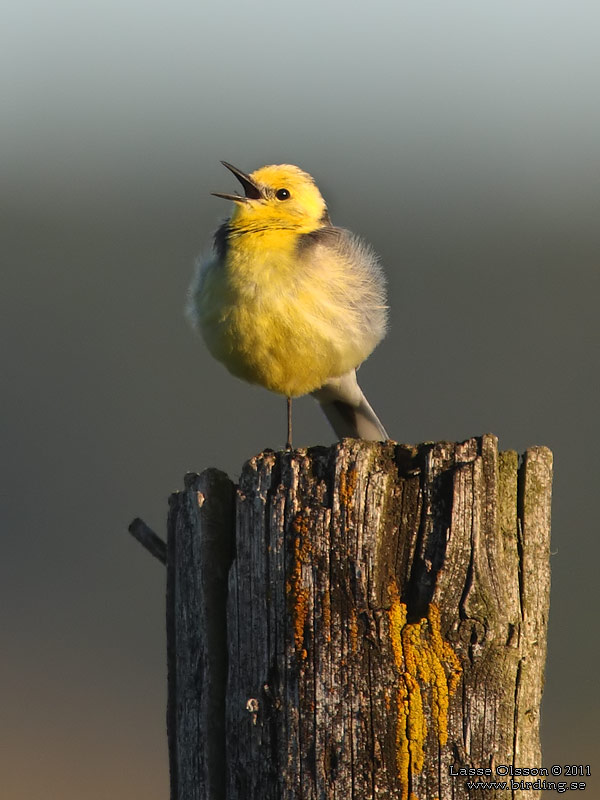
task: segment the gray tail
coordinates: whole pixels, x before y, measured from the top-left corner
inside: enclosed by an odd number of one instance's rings
[[[339,439],[347,437],[376,441],[388,440],[389,436],[358,385],[355,370],[338,378],[332,379],[319,389],[310,394],[319,402],[328,420]]]

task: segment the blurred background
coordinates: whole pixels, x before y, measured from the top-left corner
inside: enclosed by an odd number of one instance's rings
[[[327,200],[333,221],[362,234],[380,253],[388,276],[392,326],[387,338],[361,370],[361,385],[392,436],[402,442],[464,438],[493,431],[504,450],[549,445],[555,456],[549,655],[543,713],[544,764],[598,764],[598,553],[597,491],[600,213],[600,7],[595,2],[352,2],[173,2],[30,0],[4,8],[1,47],[0,185],[2,210],[2,552],[0,578],[2,628],[0,757],[1,795],[12,800],[164,800],[168,795],[165,713],[164,569],[127,535],[127,524],[138,514],[163,535],[169,493],[181,487],[184,472],[216,465],[237,477],[244,461],[264,448],[285,444],[285,401],[241,383],[213,362],[182,316],[192,263],[230,207],[208,193],[238,188],[219,158],[250,171],[266,163],[293,162],[313,174]],[[295,445],[330,443],[333,437],[312,399],[295,403]]]

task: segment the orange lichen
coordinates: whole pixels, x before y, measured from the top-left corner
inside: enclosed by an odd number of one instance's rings
[[[292,606],[294,641],[296,651],[304,661],[308,654],[304,646],[304,631],[309,609],[310,594],[308,590],[303,584],[302,574],[303,566],[307,561],[310,554],[310,545],[308,521],[302,514],[297,514],[292,526],[295,533],[294,542],[294,563],[290,577],[286,583],[286,591],[292,602]]]
[[[396,670],[398,674],[396,740],[396,757],[398,773],[401,785],[401,800],[409,800],[410,775],[422,771],[424,760],[424,747],[427,736],[427,725],[423,703],[428,702],[431,721],[440,745],[446,745],[448,736],[448,713],[449,699],[456,689],[461,670],[459,660],[448,642],[444,641],[441,634],[439,609],[433,604],[429,605],[427,617],[415,623],[407,623],[407,607],[401,602],[397,585],[393,580],[388,587],[391,604],[388,614],[389,632]]]
[[[356,487],[358,471],[355,467],[345,472],[341,472],[340,476],[339,487],[340,505],[350,511],[353,507],[354,503],[354,495]]]
[[[388,712],[391,708],[391,696],[389,692],[385,690],[384,691],[384,700],[386,709]]]
[[[348,626],[349,636],[351,651],[355,654],[358,650],[358,620],[355,609],[352,606],[349,611],[349,617]]]
[[[432,692],[433,704],[433,715],[438,725],[438,738],[441,746],[446,744],[448,735],[447,725],[449,700],[455,691],[462,671],[459,660],[449,643],[442,638],[440,626],[441,621],[439,608],[433,602],[428,609],[428,615],[431,649],[428,654],[430,666],[430,674],[433,678]]]

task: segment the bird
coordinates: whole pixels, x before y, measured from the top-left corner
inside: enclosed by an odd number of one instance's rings
[[[287,450],[292,448],[292,398],[309,394],[318,401],[337,437],[382,441],[390,438],[359,386],[355,371],[386,335],[388,312],[384,274],[375,251],[357,235],[332,224],[326,204],[312,176],[293,164],[267,165],[247,174],[226,161],[220,162],[236,177],[245,193],[210,193],[234,204],[231,216],[217,228],[210,253],[198,259],[188,296],[186,312],[193,327],[201,334],[210,353],[236,377],[287,397]]]

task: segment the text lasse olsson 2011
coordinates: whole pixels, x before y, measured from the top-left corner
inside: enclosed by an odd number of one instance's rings
[[[591,769],[589,765],[554,765],[549,769],[545,767],[515,767],[512,765],[498,765],[494,767],[456,767],[450,764],[449,771],[450,776],[463,776],[467,777],[484,776],[490,777],[494,774],[500,776],[548,776],[551,774],[555,776],[561,775],[568,776],[591,776]]]
[[[545,767],[515,767],[511,765],[498,765],[494,767],[456,767],[452,764],[449,768],[449,775],[456,777],[467,777],[490,778],[494,776],[511,776],[511,781],[465,781],[465,787],[469,790],[516,790],[555,791],[560,794],[569,791],[581,791],[586,789],[586,783],[582,781],[548,781],[541,777],[537,777],[535,781],[514,780],[514,776],[561,776],[588,776],[592,773],[589,765],[554,765],[549,769]]]

